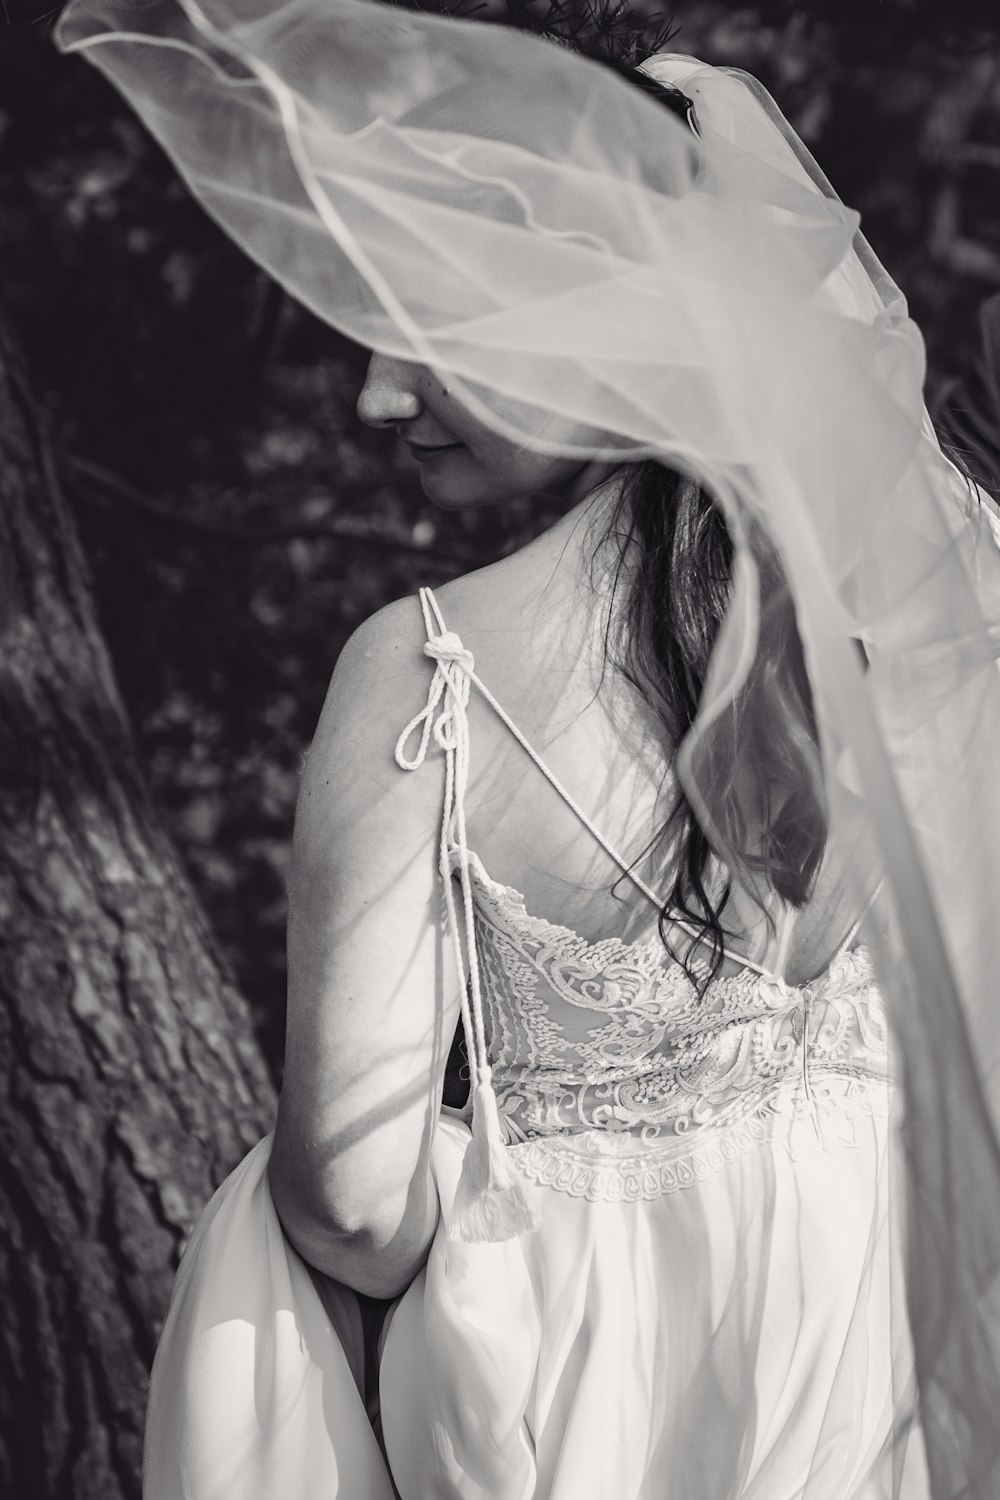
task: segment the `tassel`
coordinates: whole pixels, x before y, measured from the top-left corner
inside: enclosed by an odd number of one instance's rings
[[[481,1071],[479,1081],[473,1092],[472,1138],[466,1150],[448,1228],[448,1236],[467,1242],[496,1242],[509,1240],[538,1227],[538,1214],[529,1201],[524,1181],[508,1154],[502,1137],[495,1095],[488,1068]]]

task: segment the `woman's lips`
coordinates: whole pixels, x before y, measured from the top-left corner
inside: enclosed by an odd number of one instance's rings
[[[461,443],[454,443],[439,445],[424,445],[407,440],[407,445],[418,459],[429,457],[461,447]]]

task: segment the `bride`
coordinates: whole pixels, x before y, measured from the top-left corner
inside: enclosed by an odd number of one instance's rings
[[[720,916],[736,937],[719,954],[672,923],[671,882],[697,858],[697,830],[658,840],[678,805],[665,726],[675,674],[697,670],[682,655],[711,618],[711,586],[661,561],[660,601],[683,585],[690,635],[662,652],[640,636],[629,655],[659,670],[647,685],[604,656],[619,530],[612,523],[630,476],[583,473],[568,479],[585,497],[533,546],[423,598],[389,606],[358,632],[339,661],[302,782],[290,897],[288,1054],[269,1178],[286,1235],[313,1267],[358,1291],[384,1298],[411,1291],[390,1317],[381,1377],[388,1456],[402,1494],[655,1495],[668,1482],[681,1494],[793,1495],[817,1450],[844,1345],[854,1345],[849,1444],[836,1460],[836,1494],[856,1494],[884,1439],[893,1371],[888,1322],[893,1265],[881,1220],[888,1106],[884,1022],[864,948],[852,948],[860,913],[826,877],[799,910],[782,963],[768,914],[735,887]],[[448,1043],[459,1017],[459,967],[441,943],[438,841],[448,752],[429,750],[420,775],[399,772],[422,729],[430,672],[426,639],[445,695],[472,670],[527,737],[523,745],[474,684],[466,712],[455,702],[431,719],[469,749],[453,862],[474,904],[469,961],[478,971],[493,1091],[536,1218],[524,1238],[503,1249],[448,1240],[467,1131],[449,1122],[435,1131]],[[460,411],[426,370],[374,357],[358,406],[364,420],[401,427],[405,440],[424,447],[424,488],[440,504],[492,503],[565,484],[561,465],[506,444]],[[805,1111],[795,1029],[806,992],[813,1010],[807,1044],[817,1116]],[[688,526],[708,508],[663,474],[655,500]],[[652,560],[641,557],[617,592],[651,588]],[[768,977],[782,972],[814,986],[782,994]],[[427,1438],[447,1432],[448,1458]]]
[[[897,292],[801,144],[754,81],[671,54],[611,70],[511,32],[341,0],[285,6],[158,3],[120,17],[116,0],[75,0],[61,24],[62,45],[89,53],[133,99],[211,211],[310,306],[374,349],[358,412],[412,447],[429,497],[448,510],[557,493],[564,518],[516,556],[380,612],[341,654],[302,778],[290,882],[288,1038],[277,1126],[218,1190],[186,1248],[152,1377],[145,1474],[146,1500],[284,1497],[522,1500],[928,1500],[1000,1494],[1000,1228],[994,982],[1000,796],[987,776],[991,735],[1000,725],[1000,566],[986,523],[938,447],[921,405],[921,345]],[[456,1031],[465,1039],[470,1099],[461,1111],[441,1105],[445,1067]]]

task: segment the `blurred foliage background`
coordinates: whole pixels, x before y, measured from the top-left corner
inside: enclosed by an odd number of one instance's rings
[[[439,514],[423,499],[414,463],[394,439],[363,429],[353,413],[367,354],[313,320],[267,281],[196,207],[140,125],[91,66],[59,57],[51,43],[54,10],[0,0],[0,259],[4,315],[12,319],[57,439],[60,468],[89,556],[100,615],[154,797],[184,858],[255,1016],[261,1046],[277,1077],[283,1036],[285,881],[298,773],[338,653],[351,629],[381,604],[507,553],[555,517],[529,501],[497,513]],[[979,302],[1000,286],[1000,53],[996,28],[971,0],[950,0],[943,15],[920,0],[818,0],[810,5],[676,0],[671,48],[750,70],[770,89],[846,201],[861,211],[868,239],[904,290],[928,344],[930,404],[973,356]],[[664,14],[641,6],[591,9],[572,0],[491,0],[462,7],[479,21],[526,25],[554,19],[563,29],[663,39]]]

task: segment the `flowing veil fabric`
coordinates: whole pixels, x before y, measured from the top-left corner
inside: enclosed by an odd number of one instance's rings
[[[905,1289],[895,1308],[915,1346],[917,1387],[897,1391],[892,1449],[878,1456],[881,1493],[903,1495],[906,1438],[920,1424],[935,1500],[995,1500],[1000,1491],[1000,1061],[1000,781],[994,770],[1000,727],[1000,553],[975,497],[940,451],[922,404],[923,344],[900,293],[769,96],[749,77],[668,54],[645,65],[692,96],[701,136],[599,65],[511,29],[388,9],[369,0],[72,0],[57,39],[104,69],[156,135],[206,208],[260,264],[317,314],[361,344],[439,369],[456,395],[499,432],[547,453],[623,460],[656,457],[707,482],[723,505],[737,547],[733,594],[695,726],[680,750],[678,771],[706,829],[725,858],[733,706],[744,702],[769,614],[786,589],[794,607],[816,701],[831,850],[854,876],[860,903],[881,876],[873,952],[890,1019],[897,1093],[891,1205],[905,1249]],[[777,733],[782,709],[764,684],[751,702]],[[803,1500],[826,1493],[818,1470],[803,1482]],[[763,588],[762,543],[781,560]],[[835,1442],[841,1414],[832,1402],[827,1437]]]

